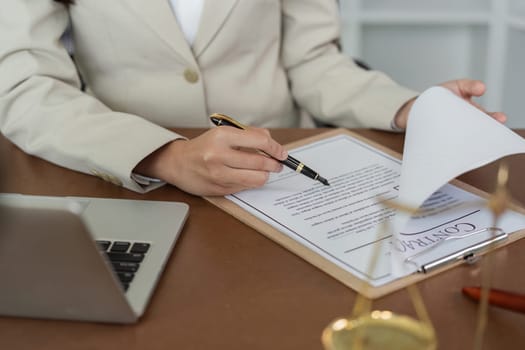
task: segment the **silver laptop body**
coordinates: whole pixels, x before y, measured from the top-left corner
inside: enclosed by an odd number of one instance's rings
[[[134,323],[142,315],[186,219],[189,208],[187,204],[176,202],[110,199],[73,197],[57,197],[11,194],[0,194],[0,315],[44,318],[123,323]],[[151,244],[127,292],[122,286],[111,266],[94,240],[145,242]]]

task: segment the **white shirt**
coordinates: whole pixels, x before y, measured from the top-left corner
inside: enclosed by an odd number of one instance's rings
[[[201,15],[204,3],[204,0],[170,0],[170,3],[180,27],[184,34],[186,39],[191,46],[195,39],[198,29]]]

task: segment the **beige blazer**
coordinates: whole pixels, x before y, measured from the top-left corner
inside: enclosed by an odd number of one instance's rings
[[[336,43],[339,37],[338,7],[335,0],[209,0],[205,2],[198,33],[192,48],[185,40],[167,0],[78,0],[69,10],[51,0],[3,0],[0,15],[0,127],[3,134],[25,151],[71,169],[92,174],[139,192],[152,189],[138,184],[129,176],[137,163],[157,148],[179,136],[164,127],[209,127],[209,113],[218,112],[229,114],[245,123],[265,127],[297,127],[301,109],[323,121],[341,126],[388,128],[396,110],[415,93],[397,85],[382,73],[362,71],[339,52]],[[76,68],[59,40],[69,21],[72,25]],[[81,92],[77,69],[89,87],[86,93]]]

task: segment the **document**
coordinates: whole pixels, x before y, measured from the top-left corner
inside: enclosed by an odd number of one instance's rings
[[[428,115],[423,117],[412,115],[407,133],[403,161],[356,137],[343,133],[289,151],[291,155],[320,172],[328,179],[330,186],[325,186],[289,169],[271,175],[266,185],[261,188],[236,193],[226,198],[315,254],[357,278],[373,286],[382,286],[421,270],[426,264],[473,246],[482,246],[497,236],[502,238],[525,228],[525,216],[521,213],[509,210],[498,221],[498,230],[493,230],[493,216],[486,206],[486,199],[448,182],[462,173],[508,154],[525,152],[525,141],[500,123],[487,121],[489,117],[480,112],[481,116],[472,112],[467,104],[440,88],[434,88],[422,94],[423,105],[416,105],[412,111]],[[417,214],[410,216],[388,205],[389,201],[419,208]],[[513,141],[498,147],[502,136]],[[464,108],[473,114],[462,121],[453,120],[464,118]],[[441,129],[429,122],[428,118],[435,118]],[[475,140],[481,134],[484,138],[483,145]],[[462,131],[462,140],[452,139],[461,134],[456,128]],[[431,101],[429,109],[424,105]]]
[[[325,186],[291,170],[284,170],[278,174],[274,174],[263,188],[245,191],[228,196],[230,200],[333,263],[375,286],[386,284],[398,278],[391,271],[391,250],[398,250],[403,256],[410,257],[434,245],[448,236],[459,236],[492,226],[492,216],[486,207],[484,199],[452,185],[447,184],[434,193],[422,206],[423,210],[417,217],[412,218],[397,237],[393,236],[393,224],[385,225],[396,216],[396,210],[383,204],[385,199],[396,201],[399,196],[400,161],[348,135],[341,135],[290,151],[291,155],[318,169],[323,169],[323,175],[327,177],[331,185]],[[507,212],[499,224],[508,231],[513,232],[525,226],[525,216],[514,212]],[[490,237],[491,231],[460,242],[461,247],[471,245]],[[444,255],[458,249],[458,241],[440,245],[439,254]],[[417,271],[417,266],[409,262],[406,274]],[[375,269],[369,270],[374,254],[378,257]],[[341,154],[347,155],[342,161]]]

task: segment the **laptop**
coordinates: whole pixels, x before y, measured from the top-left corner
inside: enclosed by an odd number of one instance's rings
[[[58,197],[12,194],[0,194],[0,315],[39,318],[120,323],[135,323],[143,313],[187,217],[189,208],[187,204],[176,202],[75,197]]]

